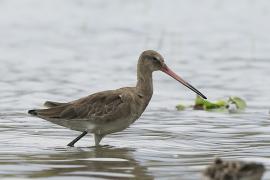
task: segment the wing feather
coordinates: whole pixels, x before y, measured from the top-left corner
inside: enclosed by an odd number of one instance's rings
[[[35,115],[44,119],[48,119],[53,118],[54,120],[58,119],[75,120],[88,120],[92,121],[96,123],[101,123],[112,120],[116,119],[124,115],[128,115],[130,108],[129,103],[125,101],[125,97],[123,92],[115,91],[103,91],[105,92],[100,92],[75,101],[69,103],[61,104],[58,106],[46,109],[30,110],[32,113],[31,114]]]

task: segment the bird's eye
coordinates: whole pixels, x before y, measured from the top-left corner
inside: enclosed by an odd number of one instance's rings
[[[155,57],[153,57],[151,58],[155,61],[157,61],[159,60]]]

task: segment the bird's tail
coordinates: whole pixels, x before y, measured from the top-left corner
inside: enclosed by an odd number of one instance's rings
[[[28,113],[29,114],[33,115],[37,115],[37,110],[29,110]]]
[[[58,106],[46,109],[33,109],[28,111],[29,114],[40,117],[45,118],[59,118],[64,110],[65,110],[67,106],[65,105],[61,105],[63,106]]]

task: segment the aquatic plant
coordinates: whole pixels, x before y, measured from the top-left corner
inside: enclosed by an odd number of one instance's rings
[[[179,104],[176,106],[177,110],[181,111],[186,109],[187,108],[191,108],[195,110],[215,111],[217,111],[223,112],[227,111],[231,113],[238,112],[244,110],[246,107],[247,106],[245,101],[241,98],[236,96],[230,96],[228,99],[224,100],[222,99],[215,102],[212,102],[208,100],[204,99],[197,95],[194,104],[195,105],[188,105]]]

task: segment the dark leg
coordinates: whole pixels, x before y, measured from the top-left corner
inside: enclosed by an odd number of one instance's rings
[[[100,141],[101,141],[104,136],[98,134],[94,134],[95,142],[95,146],[99,146]]]
[[[76,142],[78,141],[88,133],[87,131],[84,131],[82,134],[77,137],[66,146],[68,146],[73,147]]]

